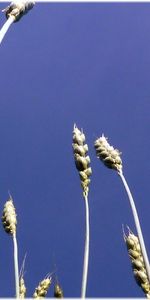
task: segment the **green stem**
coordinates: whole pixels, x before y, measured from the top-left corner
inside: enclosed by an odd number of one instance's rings
[[[145,245],[142,232],[138,215],[134,200],[133,198],[130,190],[126,180],[124,176],[122,171],[118,171],[118,175],[119,175],[123,183],[125,189],[127,193],[129,200],[133,215],[136,228],[142,253],[144,261],[147,274],[150,283],[150,268],[149,261]]]
[[[83,270],[82,281],[81,294],[81,298],[85,298],[86,296],[87,281],[88,271],[89,255],[89,239],[90,235],[89,230],[89,210],[88,199],[88,195],[84,195],[85,204],[86,220],[86,224],[85,241],[84,257]]]
[[[19,274],[18,259],[18,248],[17,244],[16,233],[14,233],[13,236],[14,252],[14,266],[15,278],[16,294],[16,298],[19,299]]]

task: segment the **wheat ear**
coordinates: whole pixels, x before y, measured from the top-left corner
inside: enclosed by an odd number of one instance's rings
[[[53,279],[54,279],[54,298],[64,298],[63,290],[60,285],[58,281],[58,276],[57,278],[56,272]]]
[[[92,173],[92,169],[89,167],[90,159],[88,155],[87,157],[88,146],[85,142],[85,136],[83,132],[78,129],[76,125],[74,125],[73,134],[73,145],[72,143],[73,148],[74,156],[76,167],[79,173],[81,184],[83,191],[83,195],[85,202],[86,222],[85,244],[84,255],[83,270],[82,281],[81,294],[81,298],[85,298],[86,294],[87,282],[88,271],[89,255],[89,248],[90,232],[89,227],[90,229],[89,222],[89,211],[88,196],[90,179],[89,178]]]
[[[139,219],[137,211],[134,200],[126,180],[123,174],[122,167],[122,161],[120,155],[121,153],[117,150],[119,149],[114,149],[112,145],[111,147],[104,135],[101,136],[103,137],[101,137],[96,140],[94,145],[95,147],[97,157],[109,168],[116,170],[121,179],[128,196],[129,201],[131,208],[135,224],[142,253],[147,274],[149,282],[150,282],[150,268],[149,261],[145,245],[143,236]]]
[[[128,232],[127,236],[123,230],[123,232],[124,240],[127,246],[127,248],[133,271],[134,276],[137,283],[142,289],[145,294],[147,298],[150,298],[150,285],[145,267],[145,266],[138,237],[133,234],[133,233],[128,226]]]
[[[5,232],[11,235],[13,239],[14,251],[14,263],[15,279],[16,293],[16,297],[19,298],[19,277],[18,258],[18,250],[16,234],[16,229],[17,221],[15,209],[11,195],[9,199],[6,203],[5,203],[2,217],[2,221]]]
[[[61,287],[58,282],[57,282],[54,287],[54,297],[57,298],[63,298],[64,297],[62,288]]]
[[[45,277],[42,281],[40,281],[38,285],[35,289],[33,296],[33,298],[38,299],[40,299],[45,298],[45,297],[52,282],[52,277],[50,276]]]
[[[22,275],[19,280],[19,297],[20,299],[24,299],[26,296],[26,291],[27,291],[25,283],[24,278]]]
[[[12,23],[19,21],[21,17],[25,14],[34,6],[35,2],[33,1],[29,1],[25,0],[23,1],[19,0],[15,0],[7,7],[2,11],[5,12],[5,13],[7,20],[3,26],[0,31],[0,45],[5,35]]]

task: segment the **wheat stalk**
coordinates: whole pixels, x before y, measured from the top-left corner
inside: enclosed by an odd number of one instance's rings
[[[81,297],[85,298],[86,294],[87,282],[88,271],[89,253],[89,242],[90,238],[89,217],[89,211],[88,196],[90,179],[89,178],[92,173],[92,169],[89,167],[90,159],[88,155],[87,157],[88,146],[85,142],[85,136],[83,132],[78,129],[76,125],[74,125],[73,134],[73,145],[72,143],[73,148],[74,156],[76,167],[79,173],[81,184],[83,191],[83,196],[85,201],[86,223],[85,245],[84,253],[83,272],[82,278]]]
[[[126,180],[123,174],[122,167],[122,161],[120,155],[121,154],[118,149],[114,149],[112,145],[111,147],[104,135],[101,136],[103,137],[101,137],[96,140],[94,145],[95,147],[97,157],[109,168],[116,170],[121,179],[128,196],[128,197],[132,212],[136,228],[141,249],[142,254],[144,261],[145,267],[147,274],[149,282],[150,282],[150,268],[149,261],[145,245],[143,236],[139,219],[135,203],[128,185]]]
[[[18,250],[16,234],[16,229],[17,221],[15,209],[11,195],[9,199],[9,200],[5,203],[2,217],[2,221],[5,232],[11,235],[13,239],[14,251],[14,263],[15,277],[16,293],[16,297],[19,298],[19,277],[18,258]]]

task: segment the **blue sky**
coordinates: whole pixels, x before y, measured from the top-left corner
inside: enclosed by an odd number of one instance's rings
[[[57,266],[57,275],[66,297],[80,297],[84,243],[84,203],[78,174],[74,164],[72,149],[72,132],[74,123],[84,130],[91,160],[92,174],[89,196],[91,229],[90,258],[87,297],[142,297],[143,293],[137,285],[133,277],[129,260],[122,233],[122,224],[128,224],[134,232],[135,228],[126,193],[116,172],[106,169],[96,157],[93,146],[94,140],[103,133],[109,138],[110,143],[122,151],[123,169],[136,201],[147,249],[150,256],[149,214],[150,210],[150,166],[149,157],[150,141],[149,137],[150,107],[150,3],[57,3],[37,3],[32,11],[17,23],[12,25],[0,47],[0,207],[1,211],[10,191],[14,199],[18,220],[17,236],[18,240],[20,266],[26,252],[25,280],[28,289],[27,296],[32,296],[34,289],[43,278]],[[6,235],[1,225],[0,236],[0,292],[1,297],[9,297],[15,295],[14,284],[12,242],[10,237]],[[5,23],[5,16],[0,13],[0,28]],[[0,10],[8,5],[0,2]],[[53,287],[49,292],[48,296],[53,296]]]

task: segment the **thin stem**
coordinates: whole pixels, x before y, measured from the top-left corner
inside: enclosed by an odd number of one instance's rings
[[[124,186],[128,196],[129,200],[133,215],[136,228],[142,253],[144,261],[147,274],[150,283],[150,268],[149,261],[145,245],[142,232],[138,215],[134,201],[134,200],[130,191],[129,187],[125,178],[121,170],[120,172],[119,170],[118,174],[122,180]]]
[[[15,20],[14,16],[10,16],[6,22],[4,24],[0,31],[0,45],[6,33],[11,25],[14,21]]]
[[[14,233],[13,236],[14,252],[14,266],[15,278],[16,294],[16,298],[19,299],[19,274],[18,259],[18,248],[17,244],[16,233]]]
[[[88,271],[89,255],[89,240],[90,236],[89,227],[89,210],[88,199],[88,195],[85,195],[84,197],[85,203],[86,219],[86,226],[85,241],[84,258],[83,268],[82,283],[81,294],[81,298],[85,298],[86,294],[87,281]]]

